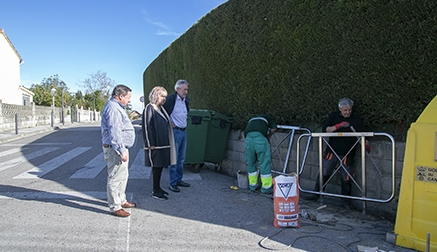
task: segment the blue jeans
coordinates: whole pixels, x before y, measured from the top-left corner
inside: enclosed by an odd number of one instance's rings
[[[330,153],[324,158],[322,162],[323,168],[323,176],[331,176],[335,168],[339,166],[339,162],[340,162],[334,154]],[[354,176],[354,172],[352,167],[347,165],[346,163],[347,157],[343,160],[343,167],[340,168],[340,172],[341,174],[342,180],[346,182],[351,180],[351,177],[348,175]],[[344,158],[343,156],[339,156],[340,159]]]
[[[183,167],[185,159],[186,153],[186,144],[187,142],[186,131],[181,130],[177,129],[173,129],[174,136],[175,142],[176,155],[177,161],[176,165],[172,165],[168,167],[169,173],[170,186],[176,186],[178,182],[182,182],[183,172]]]

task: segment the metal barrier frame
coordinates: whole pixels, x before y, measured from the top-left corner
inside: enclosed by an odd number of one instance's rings
[[[323,141],[330,147],[326,139],[324,138],[335,137],[357,137],[357,141],[351,149],[355,147],[359,142],[361,145],[361,166],[362,174],[361,183],[362,189],[352,176],[352,179],[356,186],[360,189],[362,196],[349,196],[337,194],[323,192],[323,184],[320,188],[320,191],[306,190],[302,189],[299,183],[299,190],[303,192],[317,194],[321,196],[328,196],[344,198],[363,201],[363,208],[365,212],[365,202],[370,201],[368,202],[388,203],[394,198],[396,189],[396,160],[395,141],[393,137],[387,133],[375,132],[344,132],[340,133],[320,133],[302,134],[297,141],[297,164],[299,164],[299,146],[302,139],[306,137],[310,139],[314,137],[319,138],[319,174],[322,174],[323,168],[322,162],[323,158]],[[375,136],[385,136],[389,138],[392,144],[392,187],[391,185],[392,191],[390,197],[386,199],[382,199],[370,198],[366,196],[366,158],[365,143],[366,137],[373,137]],[[301,168],[296,167],[297,174],[303,174],[305,160],[303,160]],[[340,168],[344,168],[341,163],[334,171],[330,178],[326,183],[337,173]],[[322,176],[319,176],[320,179],[319,183],[322,184]],[[377,168],[371,156],[369,156],[376,168]],[[333,151],[337,158],[339,156]],[[377,169],[380,175],[382,173]]]
[[[279,142],[274,142],[275,146],[274,150],[272,147],[272,143],[270,144],[271,146],[271,153],[272,157],[273,155],[277,150],[277,156],[279,161],[282,165],[283,169],[282,168],[282,172],[274,170],[273,161],[271,165],[272,169],[271,172],[274,173],[284,175],[289,175],[289,173],[287,173],[287,168],[292,148],[294,138],[296,130],[297,131],[305,131],[309,134],[311,134],[310,130],[306,128],[302,128],[297,126],[277,125],[277,129],[281,129],[290,130]],[[279,151],[279,145],[283,143],[289,136],[289,140],[287,152],[285,160],[283,162]],[[303,170],[303,168],[309,149],[310,143],[310,139],[308,139],[308,140],[303,158],[301,166]],[[271,137],[270,141],[276,141],[276,137]],[[297,160],[297,165],[299,165],[299,163]],[[273,135],[274,136],[277,134]]]

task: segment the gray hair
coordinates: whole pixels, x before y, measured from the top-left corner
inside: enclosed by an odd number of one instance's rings
[[[351,108],[354,104],[354,102],[349,98],[341,98],[338,103],[338,108],[340,109],[345,106],[350,106]]]
[[[183,85],[187,85],[187,86],[189,85],[187,81],[182,79],[179,79],[175,84],[174,88],[176,92],[178,87],[179,88],[180,88],[182,84]]]
[[[149,94],[149,100],[151,104],[157,104],[160,97],[164,95],[167,96],[167,91],[164,87],[160,86],[155,86],[151,91]]]
[[[133,91],[130,88],[122,84],[120,84],[118,85],[114,88],[112,93],[112,97],[117,97],[121,95],[126,95],[127,93]]]

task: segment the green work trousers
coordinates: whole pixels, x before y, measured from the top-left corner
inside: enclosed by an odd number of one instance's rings
[[[246,162],[248,166],[248,172],[249,188],[252,190],[256,190],[258,186],[258,171],[256,165],[258,161],[259,167],[259,172],[261,183],[261,192],[266,192],[271,191],[272,186],[271,163],[271,155],[269,142],[265,136],[258,132],[251,132],[247,134],[245,141],[246,155]]]

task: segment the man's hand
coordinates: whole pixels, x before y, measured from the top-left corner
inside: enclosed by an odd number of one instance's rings
[[[343,128],[351,126],[350,125],[348,122],[344,121],[335,125],[334,126],[337,131],[339,128]]]
[[[128,161],[129,155],[128,157],[128,152],[126,151],[124,152],[123,152],[121,156],[121,160],[124,162]]]
[[[371,152],[371,147],[367,142],[365,145],[366,152],[369,153]]]

